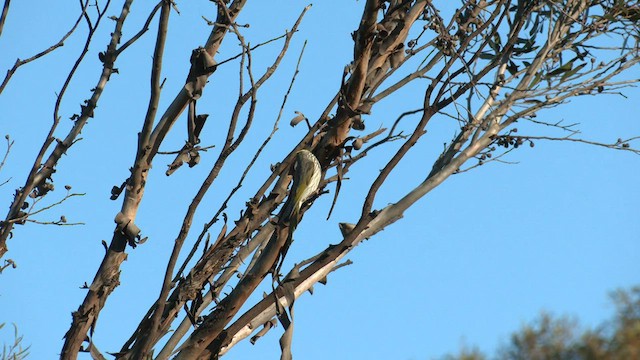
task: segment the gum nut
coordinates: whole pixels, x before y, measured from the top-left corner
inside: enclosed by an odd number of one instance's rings
[[[353,141],[352,145],[355,150],[360,150],[362,147],[364,142],[363,141],[361,138],[358,138]]]
[[[305,119],[305,117],[302,113],[298,113],[290,122],[290,126],[294,127],[295,126],[301,122]]]

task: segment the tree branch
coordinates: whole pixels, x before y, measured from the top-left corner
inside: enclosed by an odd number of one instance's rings
[[[40,58],[63,46],[66,40],[76,29],[82,19],[86,14],[86,10],[90,0],[85,0],[84,5],[82,5],[81,12],[73,26],[59,41],[48,48],[24,60],[17,59],[12,68],[8,70],[0,86],[0,94],[2,93],[11,78],[20,66],[24,65]],[[10,2],[10,0],[5,0],[3,10],[0,16],[0,34],[1,34],[8,11]]]

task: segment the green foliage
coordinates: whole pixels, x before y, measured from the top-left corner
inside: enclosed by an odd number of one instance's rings
[[[573,345],[575,337],[574,330],[577,326],[577,322],[565,317],[554,319],[552,315],[543,312],[538,319],[531,325],[525,325],[519,332],[512,334],[510,344],[500,349],[498,359],[502,360],[549,359],[559,360],[564,359],[575,359],[575,350]]]
[[[29,345],[25,348],[22,347],[23,336],[19,335],[17,327],[14,323],[13,325],[14,329],[13,340],[11,345],[3,344],[3,349],[2,353],[1,360],[19,360],[24,359],[28,356]],[[3,322],[0,326],[1,331],[4,326]]]
[[[611,295],[616,308],[616,314],[613,325],[614,331],[610,338],[610,342],[608,345],[609,352],[617,358],[622,359],[640,359],[640,286],[636,286],[629,291],[618,290]]]
[[[474,348],[470,350],[466,348],[461,349],[457,355],[447,355],[442,360],[483,360],[487,359],[504,360],[613,360],[640,359],[640,285],[627,290],[617,290],[610,295],[616,310],[611,320],[593,329],[581,330],[577,320],[565,316],[556,317],[544,312],[532,323],[524,326],[518,331],[512,334],[509,343],[502,346],[498,349],[495,356],[489,357]]]
[[[443,360],[487,360],[486,356],[476,347],[470,348],[464,347],[459,350],[459,353],[456,355],[447,355],[441,359]]]

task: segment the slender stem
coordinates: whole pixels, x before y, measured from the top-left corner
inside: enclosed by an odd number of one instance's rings
[[[7,17],[10,4],[10,1],[12,0],[5,0],[3,7],[2,12],[0,15],[0,36],[1,36],[4,26],[6,18]]]

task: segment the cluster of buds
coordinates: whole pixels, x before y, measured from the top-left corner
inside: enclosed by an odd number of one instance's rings
[[[508,149],[509,147],[517,148],[521,146],[526,142],[528,142],[530,147],[534,147],[535,146],[534,142],[530,139],[526,137],[511,135],[517,132],[517,128],[513,128],[508,134],[504,135],[496,135],[491,138],[497,146],[503,147]]]

